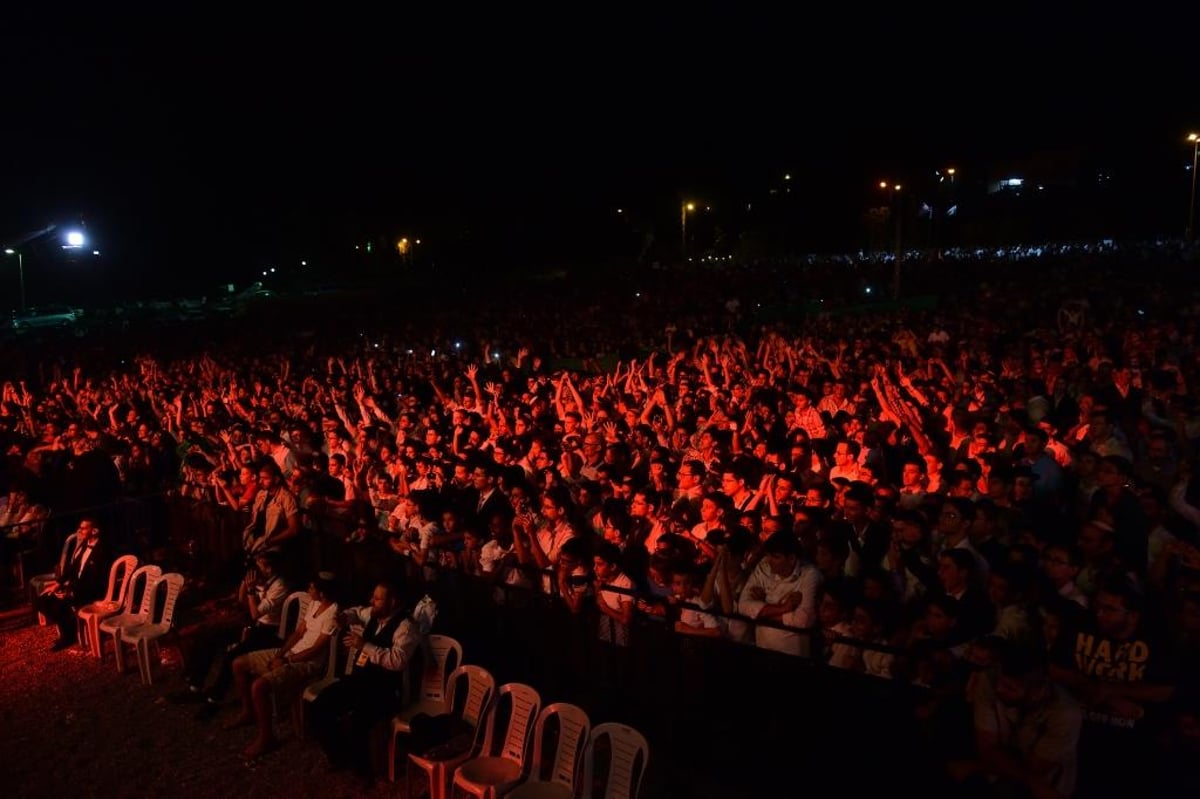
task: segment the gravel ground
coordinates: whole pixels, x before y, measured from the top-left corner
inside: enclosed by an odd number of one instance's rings
[[[59,653],[48,652],[56,634],[53,627],[28,626],[0,632],[0,721],[4,742],[0,765],[0,784],[6,797],[226,797],[403,797],[403,778],[395,786],[382,777],[370,790],[348,773],[329,773],[318,746],[296,740],[290,724],[276,725],[284,745],[251,766],[239,754],[253,736],[250,730],[221,731],[220,724],[234,713],[229,707],[214,722],[202,723],[194,720],[195,705],[171,705],[164,695],[180,685],[178,667],[168,662],[153,686],[142,686],[135,668],[118,675],[110,653],[103,664],[75,649]]]

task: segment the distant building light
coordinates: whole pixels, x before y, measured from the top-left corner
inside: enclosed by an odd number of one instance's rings
[[[84,237],[82,233],[77,231],[72,231],[67,233],[66,239],[68,246],[77,248],[83,246],[84,242]]]
[[[1005,185],[1012,187],[1019,187],[1023,185],[1025,179],[1019,178],[1010,178],[1004,181]]]
[[[100,256],[100,254],[101,254],[99,250],[93,250],[92,252],[93,256]]]

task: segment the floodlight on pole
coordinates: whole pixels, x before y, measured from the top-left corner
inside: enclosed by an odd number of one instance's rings
[[[688,213],[694,211],[696,207],[693,202],[684,202],[681,207],[681,253],[686,260],[687,250],[687,245],[686,226]]]
[[[1190,133],[1187,137],[1187,142],[1193,144],[1193,156],[1191,190],[1188,220],[1185,236],[1188,241],[1194,240],[1195,227],[1194,226],[1196,191],[1197,180],[1196,175],[1198,164],[1198,160],[1200,160],[1200,134],[1194,133]]]

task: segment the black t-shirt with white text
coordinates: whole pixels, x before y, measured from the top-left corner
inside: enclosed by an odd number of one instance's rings
[[[1139,628],[1129,639],[1121,640],[1104,634],[1097,629],[1094,620],[1089,620],[1074,631],[1063,631],[1054,650],[1053,659],[1055,664],[1093,680],[1122,683],[1146,683],[1152,685],[1173,685],[1175,678],[1174,658],[1166,639]],[[1127,718],[1106,708],[1092,708],[1082,701],[1085,721],[1112,727],[1130,729],[1140,728],[1142,715],[1151,708],[1144,706],[1136,718]]]

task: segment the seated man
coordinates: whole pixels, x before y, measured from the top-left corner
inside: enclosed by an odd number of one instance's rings
[[[246,653],[280,646],[279,627],[282,608],[289,594],[288,586],[279,574],[280,558],[275,552],[262,552],[255,557],[255,567],[240,584],[235,598],[236,611],[204,622],[182,637],[187,685],[186,690],[168,696],[169,700],[180,702],[205,700],[197,715],[198,720],[206,720],[215,715],[232,679],[232,663],[238,657]],[[222,660],[216,680],[207,692],[202,689],[213,662],[219,655]]]
[[[258,723],[258,736],[242,753],[249,759],[256,758],[278,745],[273,735],[271,696],[275,695],[281,707],[289,707],[306,684],[321,675],[328,663],[329,639],[336,632],[338,605],[333,601],[334,579],[332,574],[323,571],[309,584],[310,604],[303,619],[281,647],[256,651],[237,657],[232,666],[242,704],[241,714],[227,725],[226,729]]]
[[[985,783],[976,784],[970,795],[1009,795],[1001,786],[1022,790],[1036,799],[1071,796],[1075,789],[1078,745],[1082,722],[1081,708],[1068,692],[1052,682],[1042,654],[1030,649],[1014,648],[1004,653],[999,672],[990,691],[984,691],[974,709],[974,724],[977,752],[976,761],[950,763],[951,774],[963,782],[985,780],[995,783],[993,792],[987,792]]]
[[[323,690],[312,704],[311,715],[313,730],[334,769],[353,766],[356,772],[370,780],[371,775],[368,735],[374,724],[397,713],[400,697],[402,674],[412,661],[420,640],[420,629],[411,617],[402,612],[399,589],[391,583],[381,582],[374,590],[369,605],[345,610],[341,621],[348,626],[343,642],[349,650],[353,670]],[[347,730],[339,722],[347,718]]]
[[[60,651],[72,645],[77,638],[76,609],[102,598],[106,590],[110,562],[99,542],[100,530],[90,518],[83,518],[78,528],[76,545],[58,581],[49,584],[35,602],[36,609],[58,627],[59,636],[52,646],[52,651]]]

